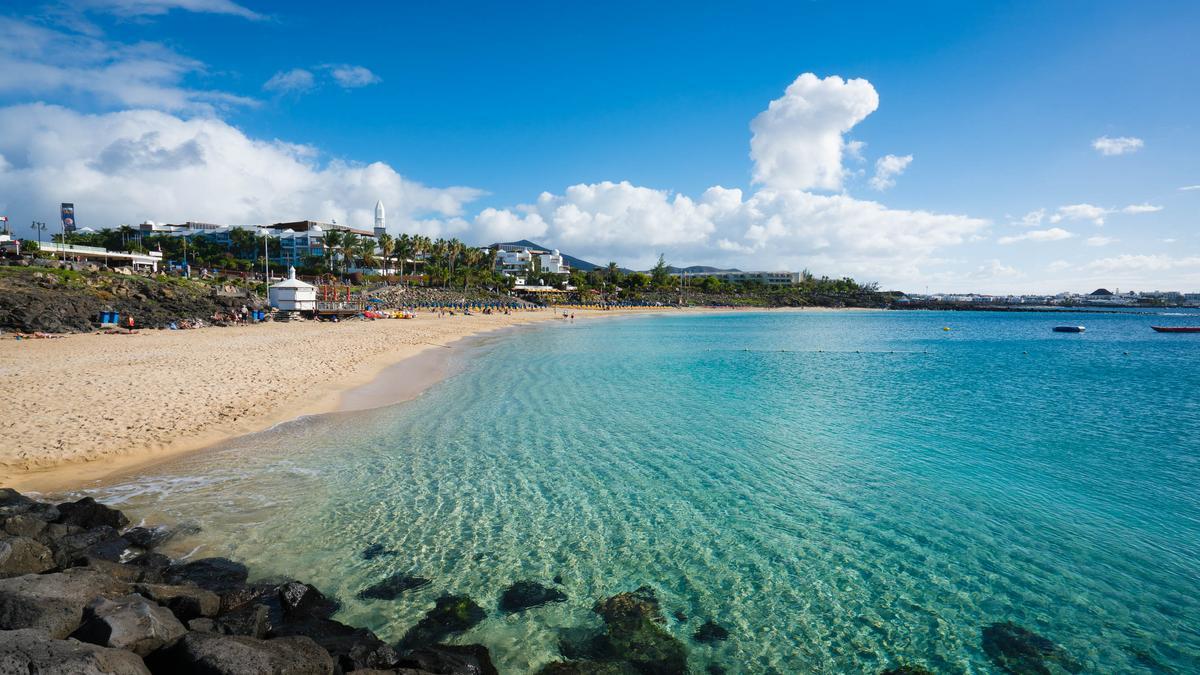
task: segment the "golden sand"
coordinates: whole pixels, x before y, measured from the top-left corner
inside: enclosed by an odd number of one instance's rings
[[[338,409],[342,393],[368,382],[391,364],[473,334],[556,318],[549,310],[503,314],[444,317],[420,313],[416,319],[321,323],[309,321],[180,331],[150,330],[131,335],[83,334],[43,340],[0,340],[0,398],[4,403],[0,424],[0,486],[37,489],[48,485],[68,485],[266,428],[286,419]],[[414,369],[407,396],[439,379],[436,366]]]

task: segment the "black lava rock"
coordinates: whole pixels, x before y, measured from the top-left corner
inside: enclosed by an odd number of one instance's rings
[[[662,627],[666,622],[654,589],[644,585],[634,591],[618,594],[595,604],[594,611],[602,617],[606,626],[605,632],[589,641],[577,641],[595,662],[609,662],[620,668],[628,667],[635,672],[656,675],[683,675],[688,672],[686,647]],[[583,667],[584,662],[576,662],[573,667]],[[581,670],[577,672],[607,672],[594,670]],[[568,659],[577,657],[563,653]]]
[[[1076,661],[1060,646],[1048,639],[1011,622],[993,624],[982,629],[982,648],[991,660],[1002,670],[1009,673],[1018,674],[1052,675],[1056,671],[1061,672],[1076,673],[1082,671],[1082,666]]]
[[[362,599],[370,599],[393,600],[405,591],[421,588],[432,583],[428,578],[403,574],[396,574],[359,592],[358,597]]]
[[[393,550],[385,548],[382,544],[376,543],[369,546],[361,552],[361,557],[365,560],[371,560],[384,555],[392,556],[397,555],[397,552]]]
[[[554,602],[564,602],[568,597],[559,590],[547,587],[533,581],[518,581],[506,589],[499,600],[499,609],[504,612],[512,613]]]
[[[490,654],[484,646],[476,644],[469,645],[440,645],[414,650],[403,657],[399,664],[402,669],[413,669],[422,673],[488,675],[499,675],[490,658]]]
[[[394,649],[382,641],[370,630],[351,627],[331,619],[311,617],[300,621],[288,621],[272,630],[271,637],[292,636],[303,636],[311,639],[332,655],[336,663],[346,672],[364,669],[389,669],[397,666],[398,657]]]
[[[58,505],[59,517],[56,522],[70,525],[74,525],[88,529],[104,526],[120,529],[129,524],[128,518],[122,513],[97,502],[92,497],[85,497],[75,502],[71,502]]]
[[[444,595],[436,600],[435,606],[414,626],[405,634],[400,643],[402,649],[415,649],[435,644],[452,635],[464,632],[481,622],[486,616],[486,612],[468,596],[460,595]]]
[[[693,635],[693,639],[698,642],[705,643],[713,643],[719,641],[725,641],[728,637],[728,631],[721,626],[710,620],[704,623]]]
[[[202,559],[178,565],[173,565],[166,570],[163,576],[167,583],[174,584],[189,583],[224,596],[244,587],[249,574],[245,565],[223,558],[215,557]]]

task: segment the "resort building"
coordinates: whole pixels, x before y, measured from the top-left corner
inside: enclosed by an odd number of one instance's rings
[[[42,242],[39,251],[54,257],[61,257],[65,259],[91,262],[111,267],[129,267],[135,270],[157,272],[159,265],[162,261],[162,252],[152,251],[144,254],[128,252],[110,251],[101,247],[86,246],[53,242]]]
[[[516,246],[505,244],[498,244],[493,247],[497,250],[496,261],[496,268],[501,274],[518,278],[518,285],[522,284],[525,277],[532,275],[568,275],[571,269],[558,249],[549,251],[533,249],[523,246]]]
[[[264,225],[222,225],[189,221],[181,224],[162,224],[146,221],[139,226],[139,232],[143,235],[165,235],[187,237],[202,237],[220,246],[229,247],[233,244],[232,233],[237,230],[249,231],[256,237],[269,237],[279,242],[277,249],[273,248],[272,262],[285,265],[302,265],[308,257],[322,258],[326,256],[325,233],[335,230],[377,240],[382,229],[368,230],[319,221],[305,220]],[[377,204],[376,223],[382,223],[382,204]]]

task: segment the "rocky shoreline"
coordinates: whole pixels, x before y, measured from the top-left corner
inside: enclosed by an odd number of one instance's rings
[[[124,513],[88,498],[57,504],[37,501],[8,488],[0,488],[0,672],[36,674],[206,674],[272,673],[277,675],[392,674],[399,675],[496,675],[487,647],[444,643],[479,624],[489,613],[467,595],[445,595],[393,646],[371,632],[332,619],[341,604],[308,583],[286,578],[250,581],[246,566],[223,557],[176,561],[155,550],[174,537],[195,533],[185,527],[132,527]],[[680,675],[689,672],[687,645],[671,634],[654,589],[646,585],[596,602],[593,608],[605,625],[597,632],[565,631],[559,645],[562,659],[542,667],[539,675]],[[1004,672],[1079,672],[1081,667],[1060,646],[1013,623],[997,623],[982,629],[982,647],[990,659]],[[516,581],[503,592],[497,611],[505,615],[568,599],[555,578],[552,586],[529,580]],[[397,574],[363,590],[359,596],[388,601],[431,580]],[[729,630],[709,620],[691,638],[700,644],[728,640]],[[930,672],[920,667],[898,666],[881,675],[919,675]],[[365,558],[399,554],[376,544],[361,552]],[[705,672],[714,675],[726,672],[723,667],[710,663]]]

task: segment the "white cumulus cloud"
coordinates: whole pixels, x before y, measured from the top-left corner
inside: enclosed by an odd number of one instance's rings
[[[1001,237],[997,240],[998,243],[1006,245],[1024,241],[1043,242],[1064,240],[1076,236],[1072,233],[1062,228],[1055,227],[1042,230],[1033,230],[1017,235],[1013,235]]]
[[[545,224],[547,241],[578,256],[600,260],[617,259],[630,266],[648,268],[662,250],[677,260],[712,259],[717,252],[722,263],[747,268],[797,269],[805,267],[834,266],[842,273],[857,273],[894,278],[916,276],[918,267],[940,248],[959,244],[986,227],[984,219],[888,208],[882,204],[841,195],[821,195],[799,190],[765,190],[745,196],[742,190],[713,186],[697,198],[620,182],[572,185],[561,194],[543,193],[536,203],[522,207],[526,214],[537,213]]]
[[[469,187],[429,187],[404,177],[387,164],[325,160],[313,146],[253,138],[213,116],[187,117],[168,112],[142,109],[88,115],[53,105],[33,104],[0,108],[0,194],[15,196],[8,206],[10,213],[41,214],[47,204],[74,201],[81,225],[103,227],[149,219],[170,222],[190,220],[246,225],[306,218],[369,226],[377,198],[388,206],[389,228],[435,236],[456,236],[473,245],[528,237],[594,261],[616,260],[631,267],[649,268],[661,251],[674,263],[708,263],[759,269],[802,269],[894,283],[923,279],[928,266],[941,264],[940,251],[976,238],[989,222],[965,215],[890,208],[879,202],[776,185],[793,183],[814,188],[841,182],[842,132],[877,106],[873,87],[865,81],[800,77],[784,97],[756,119],[756,155],[764,188],[751,192],[716,185],[695,196],[616,181],[576,184],[512,208],[488,208],[471,215],[465,207],[484,193]],[[807,114],[780,110],[781,100],[787,108],[801,108],[804,101],[825,111],[807,115],[822,129],[814,133],[792,126]],[[796,130],[800,140],[787,138],[786,129]],[[816,168],[803,165],[806,157],[815,158]]]
[[[1111,138],[1107,136],[1102,136],[1092,141],[1092,147],[1101,154],[1107,156],[1113,156],[1133,153],[1143,148],[1144,144],[1142,139],[1134,137],[1121,137]]]
[[[223,121],[211,118],[182,119],[164,112],[143,110],[87,115],[56,106],[34,104],[0,108],[0,179],[0,193],[8,196],[11,212],[41,213],[46,205],[67,201],[77,203],[79,224],[98,228],[149,220],[173,222],[191,220],[232,224],[256,224],[309,218],[370,226],[375,200],[382,199],[388,207],[389,226],[440,235],[454,227],[468,203],[483,194],[466,187],[433,188],[405,178],[385,163],[358,164],[339,161],[320,162],[319,151],[309,146],[253,139]]]
[[[1092,236],[1087,239],[1085,243],[1089,246],[1096,247],[1101,247],[1109,245],[1118,241],[1118,240],[1112,237],[1104,236]]]
[[[889,154],[877,159],[875,166],[875,174],[869,181],[872,188],[881,192],[895,186],[895,178],[905,171],[914,158],[911,154],[903,156]]]
[[[878,94],[870,82],[863,79],[846,80],[836,76],[820,78],[811,73],[803,73],[789,86],[781,98],[771,101],[768,108],[751,121],[752,137],[750,155],[754,162],[753,180],[772,189],[812,189],[837,190],[841,188],[845,172],[842,163],[843,154],[848,149],[843,135],[877,109],[879,102]]]

